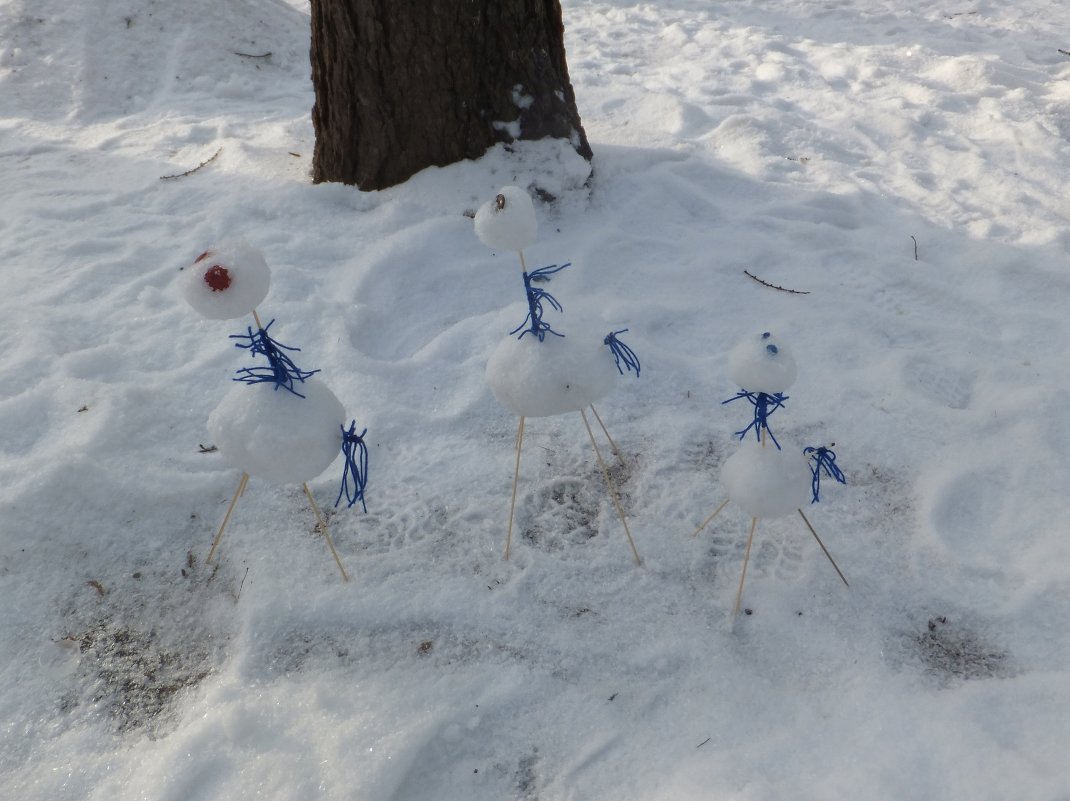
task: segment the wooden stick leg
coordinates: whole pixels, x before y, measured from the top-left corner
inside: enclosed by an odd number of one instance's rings
[[[626,534],[636,565],[640,567],[642,563],[627,523],[617,490],[610,476],[608,469],[595,440],[585,412],[581,409],[580,413],[594,450],[608,488]]]
[[[807,527],[819,545],[821,549],[845,585],[849,586],[848,582],[844,575],[827,549],[818,535],[816,531],[801,509],[797,509]]]
[[[314,512],[317,522],[317,526],[324,536],[328,545],[330,551],[340,571],[344,581],[348,582],[350,580],[337,552],[325,521],[323,518],[307,483],[303,483],[303,488]]]
[[[521,416],[516,437],[516,452],[514,478],[510,508],[508,528],[507,531],[507,539],[504,552],[504,559],[508,560],[510,556],[511,544],[511,537],[513,525],[520,462],[525,423],[525,418]]]
[[[220,527],[214,539],[208,555],[206,559],[206,563],[210,563],[219,544],[239,497],[243,494],[249,478],[249,474],[243,473],[237,488]]]
[[[623,464],[625,460],[620,450],[608,431],[602,419],[593,405],[592,403],[590,407],[612,448],[618,460]]]
[[[758,518],[752,518],[750,529],[746,545],[745,554],[738,591],[733,609],[733,618],[740,612],[742,594],[754,535]]]
[[[258,329],[262,329],[263,327],[261,320],[255,308],[252,311],[252,315],[256,324]]]
[[[714,512],[707,517],[695,531],[692,535],[692,537],[696,537],[707,525],[715,519],[728,503],[729,499],[726,498],[715,510]]]

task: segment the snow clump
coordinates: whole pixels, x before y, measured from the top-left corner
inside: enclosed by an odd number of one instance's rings
[[[251,313],[265,298],[270,286],[270,270],[261,252],[242,239],[228,239],[215,244],[199,256],[193,265],[184,269],[181,286],[184,297],[195,310],[208,319],[234,319]]]
[[[294,386],[306,397],[300,397],[269,382],[236,385],[209,416],[208,429],[223,458],[234,467],[275,484],[301,484],[321,474],[341,451],[345,411],[343,405],[324,383],[314,377]]]
[[[756,518],[774,518],[788,514],[808,504],[812,475],[807,461],[800,450],[789,446],[782,450],[772,447],[764,447],[757,442],[745,441],[738,451],[727,459],[722,467],[721,481],[729,499],[737,504],[750,516]]]
[[[493,250],[505,250],[520,251],[535,242],[537,231],[537,222],[533,204],[529,193],[517,186],[507,186],[500,189],[498,195],[493,199],[483,204],[476,213],[474,222],[476,234],[485,245]]]
[[[772,333],[767,331],[759,335],[746,338],[733,347],[728,356],[729,375],[739,387],[753,393],[765,393],[771,395],[784,392],[793,384],[797,376],[797,367],[791,348]]]
[[[619,374],[601,336],[591,331],[560,337],[549,334],[541,341],[533,335],[518,339],[510,335],[500,343],[489,359],[485,375],[486,381],[497,399],[516,414],[525,417],[543,417],[581,410],[608,394]]]

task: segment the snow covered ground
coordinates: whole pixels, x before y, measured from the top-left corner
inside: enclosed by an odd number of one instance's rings
[[[21,799],[521,801],[705,801],[709,799],[1070,799],[1070,600],[1068,348],[1070,341],[1070,60],[1064,4],[1055,0],[566,1],[566,43],[581,114],[596,155],[594,174],[547,142],[420,174],[405,185],[373,194],[308,181],[312,144],[307,5],[296,1],[0,0],[0,798]],[[330,528],[353,582],[342,583],[301,490],[250,481],[212,567],[203,561],[240,476],[209,450],[205,422],[244,363],[228,338],[247,322],[202,320],[177,291],[178,272],[214,241],[237,233],[262,250],[274,273],[261,313],[370,431],[369,509],[333,513]],[[528,264],[574,263],[553,280],[561,327],[589,311],[621,329],[643,362],[598,408],[626,457],[614,469],[644,567],[635,567],[578,414],[528,421],[512,559],[502,561],[517,420],[492,398],[482,375],[489,353],[527,312],[515,255],[484,249],[467,215],[509,182],[549,191]],[[798,519],[760,523],[740,618],[730,618],[749,520],[731,506],[694,540],[689,534],[724,498],[717,477],[745,420],[727,371],[727,352],[740,337],[772,328],[793,345],[800,376],[772,422],[777,436],[811,446],[833,441],[849,485],[831,485],[808,514],[852,584],[844,588]],[[339,469],[311,482],[322,507],[333,503]],[[742,271],[808,294],[764,288]]]

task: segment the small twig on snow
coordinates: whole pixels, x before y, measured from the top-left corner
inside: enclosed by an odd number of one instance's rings
[[[913,240],[914,246],[914,254],[915,262],[919,260],[918,248],[918,244],[917,240],[915,236],[911,235],[911,239]]]
[[[1060,53],[1067,56],[1070,56],[1070,51],[1059,48],[1058,51]]]
[[[749,272],[748,270],[744,269],[743,273],[755,281],[764,286],[781,291],[793,294],[799,294],[801,295],[810,294],[810,291],[805,291],[792,289],[773,284],[766,281]]]
[[[245,581],[249,571],[249,568],[247,567],[234,598],[236,605],[239,601],[241,592]]]
[[[205,445],[199,443],[199,453],[205,454],[217,452],[218,450],[217,446],[213,445],[205,447]]]
[[[233,51],[235,55],[242,57],[249,58],[259,59],[264,58],[268,58],[272,55],[271,51],[261,54],[250,54],[234,51]]]
[[[708,738],[698,745],[695,749],[700,748],[707,743],[712,739],[712,737],[708,737]]]
[[[187,176],[199,170],[214,160],[220,155],[222,148],[219,148],[212,156],[195,167],[185,172],[172,175],[161,176],[159,180],[168,180],[175,179]]]

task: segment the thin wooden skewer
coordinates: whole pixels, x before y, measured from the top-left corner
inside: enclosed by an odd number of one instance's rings
[[[331,553],[334,558],[343,578],[347,583],[350,579],[335,548],[326,523],[323,518],[311,492],[306,481],[303,485],[304,491],[313,509],[317,522],[317,526],[323,534],[329,547]]]
[[[234,509],[239,498],[243,496],[250,477],[248,473],[243,473],[238,486],[219,529],[205,561],[210,563],[219,544]],[[258,328],[262,328],[262,324],[255,308],[251,311]]]
[[[692,535],[692,537],[696,537],[725,507],[730,500],[726,498],[716,509],[713,513],[709,515],[695,531]]]
[[[526,268],[526,264],[523,252],[522,250],[518,250],[518,253],[522,268],[523,272],[527,272]]]
[[[605,479],[623,526],[637,566],[641,566],[642,562],[637,550],[625,517],[623,509],[615,486],[595,440],[585,412],[581,408],[580,413]]]
[[[837,573],[845,585],[849,586],[848,581],[825,546],[814,528],[801,509],[797,509],[804,522]]]
[[[514,479],[513,485],[506,544],[504,554],[504,559],[508,560],[510,556],[511,544],[511,537],[513,525],[521,453],[525,424],[525,418],[521,415],[516,438],[516,453]]]
[[[624,458],[620,450],[609,433],[607,428],[592,403],[590,407],[597,421],[601,427],[615,454],[620,462],[624,463]]]
[[[238,486],[215,538],[214,539],[209,553],[206,559],[206,563],[210,563],[219,544],[239,497],[243,494],[249,478],[249,473],[243,473]]]
[[[750,529],[746,545],[744,561],[738,590],[733,610],[733,617],[739,614],[743,589],[754,535],[758,518],[752,518]]]

